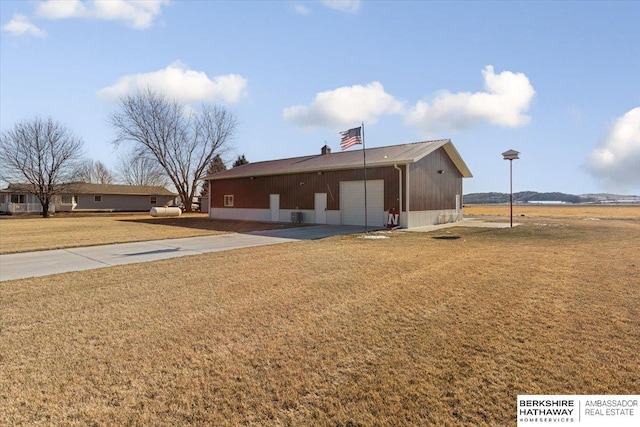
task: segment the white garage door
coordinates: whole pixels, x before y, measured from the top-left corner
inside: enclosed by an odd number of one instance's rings
[[[342,181],[340,184],[340,199],[341,221],[342,225],[365,225],[364,202],[364,181]],[[384,225],[384,180],[367,180],[367,226],[379,227]]]

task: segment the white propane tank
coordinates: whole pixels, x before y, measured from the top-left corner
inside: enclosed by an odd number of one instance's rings
[[[149,214],[153,217],[171,217],[180,216],[182,212],[179,207],[152,207]]]

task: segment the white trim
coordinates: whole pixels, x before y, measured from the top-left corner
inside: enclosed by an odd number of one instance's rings
[[[209,212],[209,219],[221,219],[244,220],[251,221],[270,222],[270,209],[235,208],[231,209],[227,208],[211,208]]]
[[[405,203],[406,207],[405,219],[404,222],[401,218],[401,223],[407,228],[411,228],[411,223],[410,219],[411,215],[410,192],[411,194],[410,185],[410,164],[406,164],[405,175],[406,175],[405,184],[407,191],[406,199]]]
[[[330,225],[340,225],[341,223],[341,214],[339,210],[327,210],[327,224]]]
[[[455,211],[455,209],[447,209],[445,210],[415,211],[410,213],[408,218],[409,222],[408,228],[412,228],[424,226],[455,222],[462,220],[462,214]]]
[[[396,164],[394,164],[394,168],[398,170],[399,188],[399,196],[398,200],[399,202],[399,206],[397,207],[398,211],[400,214],[400,226],[406,228],[407,224],[406,217],[405,219],[406,213],[406,211],[404,215],[403,212],[403,197],[402,192],[403,188],[402,183],[403,182],[402,177],[402,169]],[[388,215],[388,210],[387,213]]]

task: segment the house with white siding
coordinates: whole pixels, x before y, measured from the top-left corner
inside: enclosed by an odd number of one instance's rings
[[[77,182],[60,185],[59,194],[55,196],[50,207],[51,212],[125,212],[148,211],[153,207],[175,204],[177,195],[163,187],[157,186],[141,186],[106,184],[95,184]],[[0,213],[8,214],[31,213],[42,213],[42,207],[38,197],[31,192],[28,184],[10,184],[7,188],[0,190]]]

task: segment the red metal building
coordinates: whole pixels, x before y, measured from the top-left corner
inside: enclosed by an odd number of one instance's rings
[[[211,175],[206,178],[210,185],[209,218],[283,222],[294,221],[316,224],[365,225],[365,173],[362,150],[333,153],[326,145],[318,155],[251,163]],[[438,140],[383,147],[366,149],[366,223],[373,228],[387,225],[388,212],[393,209],[400,211],[399,225],[408,228],[462,220],[462,179],[473,176],[450,140]]]

